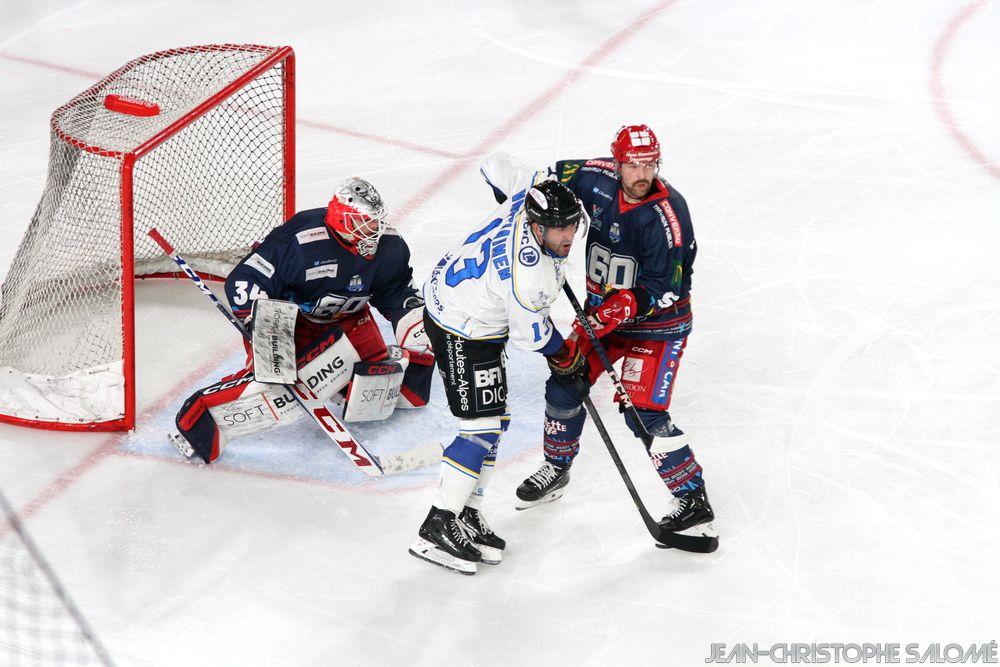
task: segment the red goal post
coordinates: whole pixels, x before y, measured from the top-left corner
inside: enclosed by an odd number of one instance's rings
[[[0,422],[63,430],[128,430],[135,426],[135,278],[171,275],[178,271],[146,235],[153,226],[169,234],[195,270],[207,277],[223,278],[256,241],[295,213],[294,54],[291,48],[226,44],[164,50],[132,60],[56,110],[51,118],[51,143],[48,176],[43,195],[0,290]]]

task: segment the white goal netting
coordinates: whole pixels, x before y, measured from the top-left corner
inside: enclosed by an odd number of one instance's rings
[[[132,417],[127,408],[132,392],[132,277],[175,272],[174,265],[146,235],[156,226],[200,272],[224,277],[255,241],[286,219],[293,206],[292,50],[258,46],[223,45],[174,49],[139,58],[117,70],[54,112],[51,122],[51,148],[46,188],[0,291],[0,420],[59,428],[130,428]],[[156,114],[142,116],[115,107],[109,96],[139,101],[143,109],[157,108]]]

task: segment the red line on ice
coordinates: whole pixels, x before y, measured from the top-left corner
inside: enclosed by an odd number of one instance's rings
[[[116,453],[115,449],[121,440],[129,436],[129,432],[108,435],[103,443],[66,472],[63,473],[17,512],[22,519],[26,519],[39,511],[76,482],[86,473],[107,457]],[[224,353],[215,355],[199,368],[177,383],[157,401],[143,409],[142,413],[137,418],[137,422],[147,419],[165,407],[169,401],[174,399],[177,393],[190,384],[192,380],[219,366],[224,359],[232,354],[236,348],[229,348]]]
[[[616,50],[654,16],[676,2],[676,0],[661,0],[648,10],[618,30],[609,35],[576,66],[559,80],[515,113],[502,125],[487,136],[461,159],[450,166],[402,206],[396,222],[404,219],[423,204],[432,194],[454,178],[490,148],[523,124],[551,102],[582,75],[587,68],[596,65]],[[32,516],[58,496],[106,457],[115,453],[115,447],[127,434],[111,436],[90,454],[53,482],[37,496],[26,504],[19,513],[22,519]],[[220,361],[213,359],[179,383],[159,400],[144,409],[139,419],[150,416],[163,407],[180,389],[188,384],[191,378],[205,373]],[[0,52],[0,58],[16,61],[96,79],[102,75],[83,70]],[[358,133],[355,136],[402,146],[404,142]],[[408,149],[429,151],[448,157],[457,157],[453,154],[407,144]],[[332,131],[342,131],[335,127],[309,123],[311,126]],[[254,472],[255,476],[289,479],[283,476]]]
[[[943,64],[948,50],[962,25],[972,16],[975,10],[985,5],[985,0],[975,0],[956,14],[948,24],[935,45],[932,56],[930,84],[935,110],[953,138],[971,158],[975,162],[985,168],[993,178],[1000,180],[1000,166],[994,163],[963,133],[951,112],[946,98],[942,81]]]
[[[506,137],[554,100],[561,93],[582,76],[586,69],[595,65],[615,51],[656,15],[677,1],[675,0],[661,0],[649,9],[626,25],[609,35],[579,63],[559,80],[509,117],[505,123],[491,133],[467,153],[463,159],[452,164],[415,194],[402,204],[393,221],[397,225],[419,208],[440,189],[459,175],[497,143]]]
[[[411,151],[433,155],[450,159],[459,159],[463,154],[425,146],[408,141],[352,130],[322,122],[305,119],[299,117],[296,122],[297,126],[307,127],[333,133],[406,149]],[[0,51],[0,59],[4,59],[71,74],[81,76],[93,81],[101,79],[105,74],[84,70],[42,60],[20,56]]]

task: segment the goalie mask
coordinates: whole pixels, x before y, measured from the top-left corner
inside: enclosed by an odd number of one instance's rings
[[[357,177],[349,177],[339,184],[328,206],[326,217],[326,224],[362,256],[369,257],[375,254],[379,240],[386,228],[386,208],[378,191],[369,182]]]

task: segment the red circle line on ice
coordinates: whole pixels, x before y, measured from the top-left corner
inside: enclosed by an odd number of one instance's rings
[[[995,179],[1000,181],[1000,167],[989,159],[961,129],[951,111],[945,93],[942,78],[943,65],[949,49],[961,27],[971,18],[975,11],[986,4],[986,0],[974,0],[955,15],[948,23],[935,45],[932,53],[929,84],[935,110],[951,136],[975,163],[979,164]]]

